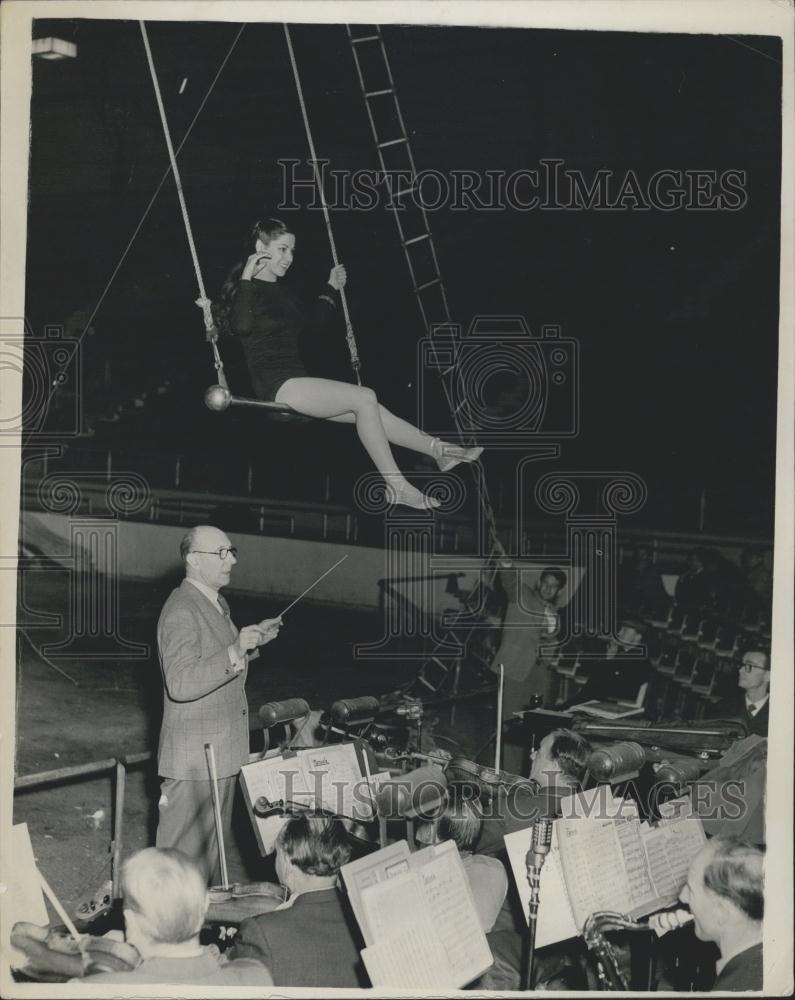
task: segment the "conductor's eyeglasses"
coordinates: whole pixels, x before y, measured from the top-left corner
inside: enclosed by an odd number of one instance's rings
[[[744,661],[740,664],[740,668],[746,672],[750,672],[755,669],[766,670],[770,670],[769,666],[763,664]]]
[[[200,554],[210,554],[218,556],[221,560],[225,560],[230,554],[236,558],[238,554],[238,549],[235,547],[223,547],[218,550],[213,551],[205,550],[190,550],[193,552]]]

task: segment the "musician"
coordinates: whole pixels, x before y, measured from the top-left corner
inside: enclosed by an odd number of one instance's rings
[[[136,947],[142,958],[141,963],[131,971],[101,973],[78,981],[92,984],[175,984],[209,986],[235,986],[264,987],[272,985],[273,981],[266,967],[254,957],[239,958],[232,961],[219,955],[215,946],[200,946],[199,935],[209,906],[209,898],[203,874],[189,858],[178,850],[147,848],[127,859],[122,870],[122,885],[126,941]]]
[[[477,846],[477,854],[495,854],[503,850],[503,839],[506,834],[531,827],[537,818],[555,818],[561,815],[563,800],[581,790],[587,771],[587,763],[593,748],[588,740],[571,730],[561,729],[546,734],[533,756],[529,783],[515,785],[499,796],[497,814],[485,818],[482,833]]]
[[[293,987],[357,988],[370,985],[360,958],[360,949],[364,947],[354,918],[337,887],[339,869],[350,860],[352,849],[341,820],[321,813],[305,813],[287,820],[276,840],[276,871],[281,883],[290,889],[291,895],[285,907],[243,921],[235,939],[232,958],[255,958],[269,968],[276,986]]]
[[[220,880],[217,843],[205,745],[210,742],[214,748],[225,842],[230,839],[233,798],[238,773],[249,754],[248,708],[245,690],[248,663],[258,655],[258,648],[278,636],[281,619],[266,620],[237,629],[230,618],[229,606],[219,591],[229,584],[238,553],[223,530],[205,524],[191,529],[181,542],[180,553],[185,569],[185,580],[167,599],[158,621],[157,638],[164,689],[164,707],[158,754],[158,772],[162,779],[156,845],[164,848],[177,846],[197,863],[209,882]]]
[[[718,702],[709,709],[708,717],[718,719],[738,719],[744,722],[749,733],[767,738],[769,721],[769,695],[771,662],[768,648],[760,646],[750,646],[743,654],[738,673],[738,690],[737,694]]]
[[[508,598],[500,646],[492,662],[492,670],[497,672],[501,663],[504,668],[503,717],[509,722],[513,714],[525,707],[533,696],[540,696],[544,702],[550,702],[555,675],[544,658],[539,655],[539,649],[546,643],[552,643],[560,630],[558,607],[560,594],[567,584],[566,574],[557,567],[548,567],[542,570],[535,585],[531,588],[521,587],[521,573],[509,559],[500,564],[505,571],[499,575]],[[526,774],[524,750],[508,742],[503,749],[503,764],[506,770],[515,774]]]
[[[701,940],[716,942],[722,956],[716,965],[717,978],[712,988],[713,992],[763,990],[762,924],[764,912],[764,849],[745,842],[724,838],[712,838],[691,862],[686,883],[679,896],[694,916],[696,936]]]
[[[477,800],[460,787],[452,787],[448,789],[447,800],[442,812],[434,821],[423,825],[418,829],[416,839],[422,844],[439,843],[451,840],[456,844],[471,888],[476,908],[484,933],[489,933],[493,928],[505,900],[508,889],[508,880],[505,868],[501,862],[495,858],[473,853],[481,834],[483,823],[482,809]]]
[[[546,735],[533,755],[530,785],[517,785],[498,799],[499,813],[493,818],[486,818],[477,850],[479,854],[492,854],[504,851],[504,836],[519,829],[531,829],[537,819],[560,817],[565,799],[582,789],[592,748],[587,740],[571,730],[560,729]],[[513,885],[488,941],[496,962],[480,984],[483,989],[504,990],[521,990],[522,941],[527,929],[526,914],[520,902],[516,889]],[[564,968],[578,968],[577,947],[568,942],[545,948],[542,954],[536,956],[536,982],[539,988],[556,989],[553,982],[542,985],[542,981],[558,977]]]
[[[563,796],[581,790],[586,774],[588,760],[593,748],[588,740],[571,730],[560,729],[554,731],[543,738],[533,756],[530,778],[538,783],[540,789]]]

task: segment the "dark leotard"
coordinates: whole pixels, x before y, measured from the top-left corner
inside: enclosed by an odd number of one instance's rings
[[[280,283],[257,280],[240,280],[234,299],[230,318],[232,330],[240,337],[255,393],[259,399],[273,401],[281,385],[288,379],[307,375],[299,353],[299,337],[307,324],[306,317],[294,294]],[[324,324],[335,310],[334,289],[327,285],[319,297],[310,324],[313,328]]]

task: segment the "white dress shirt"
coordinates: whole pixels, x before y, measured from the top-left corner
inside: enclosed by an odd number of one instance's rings
[[[765,695],[761,700],[754,702],[750,701],[746,696],[746,708],[751,716],[751,717],[755,717],[768,701],[769,695]]]

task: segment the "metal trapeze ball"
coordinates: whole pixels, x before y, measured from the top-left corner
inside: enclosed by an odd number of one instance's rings
[[[210,410],[218,412],[228,409],[231,404],[232,398],[232,393],[226,388],[218,384],[208,387],[204,395],[204,400],[205,404]]]

